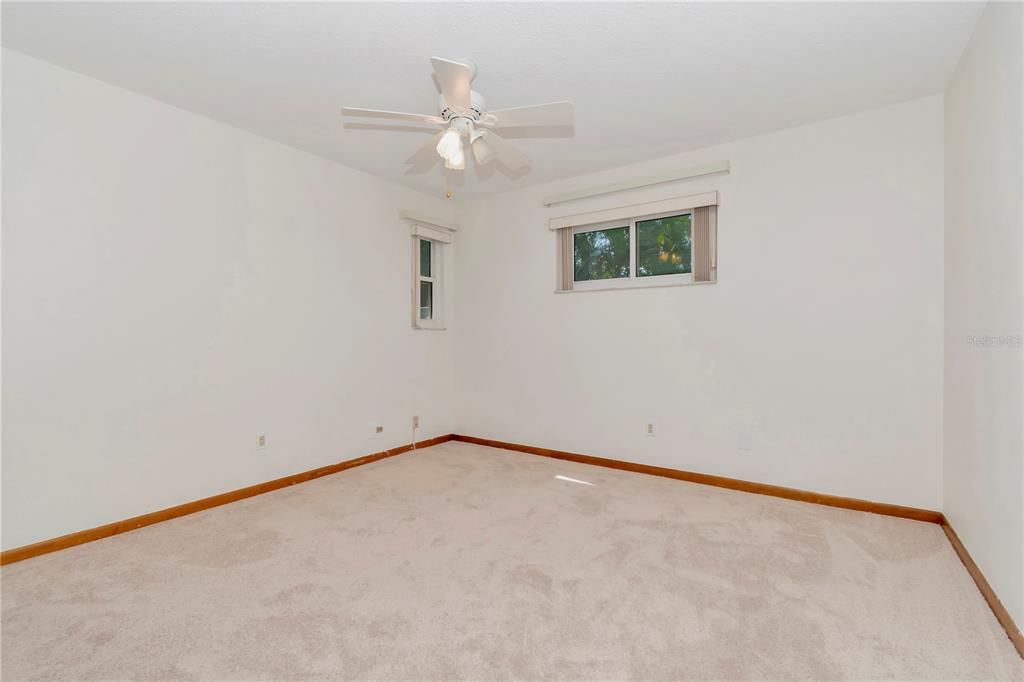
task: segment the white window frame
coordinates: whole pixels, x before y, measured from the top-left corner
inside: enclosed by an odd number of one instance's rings
[[[573,289],[568,291],[583,291],[689,285],[694,283],[692,270],[693,266],[691,253],[691,273],[644,276],[637,276],[637,222],[684,215],[691,215],[691,232],[693,223],[693,208],[686,208],[633,217],[627,220],[618,220],[572,227],[573,238],[577,234],[616,228],[629,227],[629,277],[578,281],[573,278]],[[575,257],[575,239],[573,239],[573,245]]]
[[[419,234],[413,234],[411,242],[412,246],[412,325],[414,329],[433,330],[444,330],[444,249],[445,243]],[[421,285],[423,281],[431,282],[432,310],[432,316],[429,320],[420,318],[421,306]],[[420,242],[426,242],[430,244],[431,258],[430,276],[423,275],[420,266]]]

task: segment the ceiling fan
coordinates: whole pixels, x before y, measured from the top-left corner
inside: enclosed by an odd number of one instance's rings
[[[444,160],[446,168],[456,170],[465,169],[465,155],[463,138],[467,139],[476,162],[482,165],[495,160],[510,170],[515,171],[529,165],[529,158],[496,132],[501,129],[543,126],[572,126],[574,122],[574,111],[572,103],[568,101],[488,111],[483,96],[471,89],[470,84],[477,72],[475,64],[432,57],[431,61],[436,78],[441,90],[438,116],[346,107],[341,110],[345,116],[372,117],[437,125],[444,129],[432,140],[409,159],[406,163],[422,166],[424,161],[429,161],[423,171],[433,166],[438,156]]]

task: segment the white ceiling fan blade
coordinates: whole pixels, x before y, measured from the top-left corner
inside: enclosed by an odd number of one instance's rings
[[[507,141],[492,131],[484,131],[484,138],[493,152],[496,160],[510,170],[515,171],[530,165],[529,158]]]
[[[442,131],[432,137],[430,141],[423,146],[405,161],[406,165],[411,166],[406,170],[406,175],[415,175],[424,173],[432,169],[440,160],[436,147],[444,131]]]
[[[496,119],[493,127],[497,128],[506,127],[550,126],[569,126],[574,125],[574,108],[571,101],[562,101],[552,103],[511,108],[487,112]]]
[[[342,114],[348,116],[369,117],[418,122],[434,124],[443,124],[444,120],[437,116],[380,110],[367,109],[348,107],[342,108]]]
[[[472,76],[470,66],[438,57],[431,57],[431,63],[443,95],[449,107],[459,107],[467,110],[470,105],[470,84]]]

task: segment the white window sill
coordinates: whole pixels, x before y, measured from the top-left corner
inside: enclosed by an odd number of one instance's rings
[[[717,283],[717,279],[712,281],[702,282],[687,281],[667,283],[650,283],[621,285],[613,285],[601,287],[596,287],[576,288],[569,290],[562,290],[558,289],[553,293],[560,294],[566,294],[613,291],[624,291],[640,289],[665,288],[669,288],[708,285]]]
[[[420,331],[445,331],[447,327],[428,327],[413,325],[412,329]]]

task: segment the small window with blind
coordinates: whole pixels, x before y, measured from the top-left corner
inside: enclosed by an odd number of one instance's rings
[[[577,291],[714,282],[716,278],[715,252],[717,193],[612,210],[553,219],[552,226],[559,234],[559,291]],[[634,216],[613,219],[601,222],[590,222],[595,218],[608,217],[615,214],[624,215],[636,211]],[[646,213],[645,209],[667,207],[665,211]],[[699,207],[685,204],[706,203]],[[675,202],[680,208],[669,208]]]

